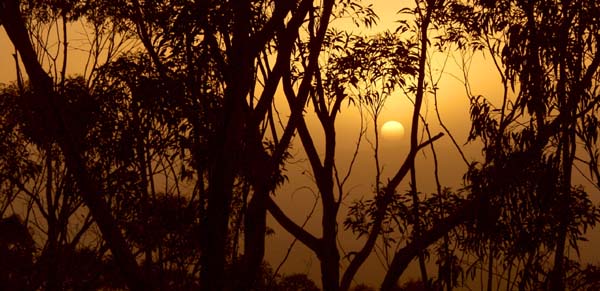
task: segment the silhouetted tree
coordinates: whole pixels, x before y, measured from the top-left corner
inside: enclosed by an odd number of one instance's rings
[[[507,273],[506,286],[515,286],[522,290],[596,288],[596,266],[580,266],[565,255],[600,218],[600,213],[583,187],[573,183],[573,171],[587,165],[591,182],[600,185],[598,162],[598,19],[600,5],[593,1],[514,0],[488,1],[417,0],[414,7],[405,9],[398,31],[367,37],[330,28],[336,18],[349,17],[358,25],[371,26],[377,18],[370,6],[352,0],[244,1],[143,0],[59,1],[0,0],[0,22],[15,47],[16,83],[0,86],[0,250],[3,256],[1,283],[12,289],[91,290],[110,288],[188,290],[319,290],[306,275],[275,276],[264,262],[267,210],[280,225],[319,257],[322,286],[325,291],[348,290],[356,274],[379,243],[393,252],[381,290],[455,288],[475,274],[486,275],[487,290],[493,290],[492,281],[505,280],[494,271]],[[456,46],[462,55],[484,51],[491,56],[504,89],[501,106],[467,89],[472,123],[469,140],[482,143],[483,160],[469,164],[464,188],[454,192],[442,187],[437,176],[437,192],[427,199],[419,191],[415,161],[417,153],[431,148],[437,166],[434,143],[442,134],[432,134],[423,107],[429,95],[436,95],[437,83],[427,81],[429,55],[434,49],[450,53]],[[346,102],[368,112],[374,127],[375,178],[373,196],[351,204],[348,217],[339,217],[348,175],[338,173],[336,120]],[[322,211],[320,234],[312,234],[293,220],[270,196],[287,180],[288,151],[296,133],[314,178]],[[378,117],[388,96],[400,88],[414,104],[409,149],[402,166],[387,181],[382,175],[378,154]],[[339,253],[340,218],[345,228],[364,240],[364,245],[344,258]],[[79,77],[68,73],[69,52],[76,48],[87,52],[90,60]],[[416,257],[420,262],[421,282],[397,287],[398,279]],[[87,29],[90,42],[82,48],[75,47],[69,27],[77,22]],[[432,277],[426,268],[427,252],[438,263],[438,278]],[[274,99],[281,88],[288,103],[285,109]],[[410,190],[403,193],[398,185],[410,176]],[[58,35],[56,51],[44,35]],[[453,249],[458,249],[476,262],[462,261]],[[314,115],[318,128],[308,126],[309,115]],[[318,130],[325,137],[319,150]]]
[[[269,115],[273,123],[272,107],[274,94],[291,52],[299,31],[309,10],[322,19],[321,40],[334,2],[329,0],[320,16],[312,2],[288,3],[266,1],[262,3],[226,2],[165,1],[160,3],[148,1],[97,1],[93,3],[78,1],[31,3],[4,0],[2,22],[23,60],[36,97],[45,96],[50,99],[35,99],[34,115],[46,118],[34,128],[58,143],[64,154],[68,168],[73,172],[84,199],[110,248],[121,266],[132,289],[144,288],[140,269],[109,208],[121,209],[123,199],[119,198],[110,206],[97,194],[103,182],[91,180],[90,169],[86,169],[87,158],[92,159],[105,152],[97,151],[84,158],[86,150],[78,143],[82,137],[57,103],[61,93],[51,87],[52,80],[36,59],[22,15],[19,10],[27,10],[32,19],[44,20],[59,15],[63,17],[63,23],[83,18],[94,26],[96,34],[105,29],[117,30],[121,37],[131,37],[141,42],[152,68],[148,71],[144,57],[133,61],[122,58],[91,75],[91,81],[103,78],[108,81],[95,88],[125,99],[114,103],[126,102],[125,111],[117,112],[117,120],[124,121],[113,136],[97,135],[117,142],[134,144],[133,151],[122,153],[114,159],[115,163],[102,163],[102,169],[120,167],[112,178],[131,173],[140,180],[138,197],[157,193],[153,187],[153,164],[151,140],[148,135],[165,132],[155,122],[168,127],[174,124],[155,117],[156,109],[164,108],[175,116],[175,124],[184,132],[189,128],[191,135],[184,134],[182,150],[192,152],[191,164],[197,174],[200,214],[200,238],[202,283],[206,289],[221,289],[224,279],[223,270],[236,256],[235,245],[228,235],[239,232],[240,222],[230,223],[230,217],[234,215],[246,221],[245,243],[244,262],[248,264],[243,285],[252,284],[254,273],[263,258],[266,208],[265,199],[277,184],[281,162],[284,158],[295,127],[292,121],[280,140],[275,131],[271,134],[279,143],[272,147],[272,158],[263,142],[264,131],[261,124]],[[258,61],[265,61],[272,51],[278,54],[273,68],[266,63],[267,73],[261,77],[265,85],[259,98],[255,99]],[[317,39],[313,44],[312,63],[316,62],[321,41]],[[144,248],[146,262],[153,260],[153,248]],[[178,124],[180,108],[189,125]],[[111,68],[119,68],[120,72],[104,78]],[[244,184],[252,186],[252,195],[243,189]],[[306,96],[310,82],[300,88]],[[151,204],[147,200],[139,198],[142,204]],[[65,34],[64,62],[67,55]],[[314,70],[308,69],[307,81]],[[183,170],[182,175],[189,176],[189,171]],[[109,178],[106,186],[114,186]]]
[[[25,290],[35,288],[36,284],[32,279],[31,275],[34,269],[34,241],[26,227],[18,216],[14,215],[0,220],[0,234],[2,234],[2,238],[0,241],[0,253],[3,259],[0,265],[0,270],[2,274],[0,277],[0,284],[5,288],[15,290]]]
[[[471,112],[473,124],[470,138],[483,141],[485,160],[482,164],[473,164],[466,176],[472,195],[484,197],[475,224],[468,226],[480,239],[469,237],[464,241],[480,260],[487,260],[488,290],[492,289],[493,259],[501,259],[510,279],[514,270],[520,289],[532,289],[565,290],[565,251],[570,247],[575,249],[585,230],[595,225],[598,220],[598,209],[591,202],[584,188],[573,184],[573,176],[581,146],[591,153],[588,164],[596,167],[593,151],[588,150],[595,147],[597,132],[594,125],[597,113],[597,80],[600,55],[595,44],[599,35],[595,33],[598,23],[590,16],[598,13],[598,3],[590,1],[571,2],[555,1],[474,1],[474,3],[456,3],[451,10],[463,27],[451,26],[449,39],[465,49],[483,50],[492,56],[501,79],[504,92],[501,106],[496,105],[482,96],[471,96]]]

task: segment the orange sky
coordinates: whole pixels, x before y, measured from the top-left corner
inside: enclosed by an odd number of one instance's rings
[[[439,101],[442,117],[461,145],[465,143],[470,124],[469,115],[469,105],[462,83],[453,76],[461,76],[458,64],[459,58],[455,56],[450,58],[439,85]],[[277,192],[276,199],[295,221],[301,223],[308,212],[316,189],[309,176],[301,173],[310,168],[305,164],[296,164],[288,166],[290,182]],[[357,137],[360,124],[358,111],[354,108],[344,108],[337,122],[338,142],[338,162],[340,171],[346,170]],[[489,59],[479,55],[472,60],[470,82],[474,95],[480,94],[498,100],[501,90],[498,75]],[[373,162],[368,143],[363,143],[359,155],[351,180],[346,188],[350,193],[347,202],[362,196],[369,197],[373,183]],[[442,184],[455,188],[460,187],[462,176],[466,169],[464,164],[448,138],[445,137],[436,144],[440,158]],[[299,241],[282,272],[308,272],[315,281],[319,282],[318,260]],[[389,98],[381,117],[381,124],[388,120],[396,120],[404,124],[408,136],[413,105],[399,91]],[[380,17],[380,25],[370,30],[363,30],[364,35],[395,28],[396,12],[405,5],[412,5],[412,1],[401,1],[381,0],[375,1],[375,10]],[[384,179],[394,173],[401,162],[408,148],[407,137],[398,142],[382,141],[382,159],[384,163]],[[276,234],[268,237],[267,258],[275,268],[283,257],[292,238],[271,219],[269,226],[275,230]],[[0,83],[15,80],[15,65],[12,57],[13,49],[3,29],[0,29]],[[417,167],[420,190],[426,193],[434,192],[431,154],[427,152],[418,156]],[[356,277],[356,281],[377,285],[383,277],[383,271],[376,257],[372,256]],[[595,262],[600,261],[599,251],[593,251],[592,245],[600,240],[600,228],[596,228],[590,236],[592,242],[582,244],[582,254],[584,261]],[[422,113],[427,116],[433,134],[441,131],[433,110],[433,100],[430,96],[424,105]],[[354,250],[360,246],[351,234],[341,232],[340,238],[343,248],[347,251]],[[472,160],[479,158],[481,148],[475,143],[464,147],[467,157]],[[73,57],[69,66],[71,74],[82,70],[84,59]],[[317,212],[308,225],[308,229],[316,232],[320,227],[320,218]],[[440,69],[444,58],[443,54],[435,54],[432,59],[433,69]],[[297,143],[291,152],[296,155],[295,159],[299,161],[303,157],[301,145]],[[592,199],[597,203],[600,199],[598,193],[592,193]],[[310,126],[313,131],[319,131],[317,124],[313,123]],[[344,211],[341,210],[339,222],[343,221]],[[413,267],[408,276],[415,274]]]
[[[462,147],[469,161],[480,160],[481,154],[480,145],[476,142],[465,145],[470,127],[469,104],[462,81],[461,59],[459,55],[450,56],[440,80],[438,98],[440,112],[444,122]],[[408,149],[408,137],[413,106],[401,92],[397,92],[387,100],[380,124],[388,120],[396,120],[405,125],[406,137],[399,142],[383,140],[381,153],[384,164],[384,181],[396,171]],[[469,81],[473,95],[483,95],[499,106],[502,98],[502,88],[499,76],[489,56],[477,54],[470,61]],[[283,187],[276,198],[286,210],[290,212],[297,222],[302,222],[310,209],[297,206],[310,204],[316,188],[309,178],[301,175],[290,175],[293,179]],[[436,143],[440,168],[440,176],[442,184],[455,189],[460,187],[467,168],[447,136]],[[348,107],[338,119],[336,126],[338,137],[337,161],[342,170],[349,164],[360,125],[358,111]],[[374,164],[369,144],[363,142],[351,181],[346,188],[349,192],[348,203],[361,196],[370,197],[370,190],[374,184]],[[413,5],[414,1],[373,1],[375,11],[380,17],[379,25],[369,30],[358,30],[350,23],[335,23],[339,27],[348,28],[358,33],[373,34],[395,28],[396,12],[405,5]],[[316,281],[319,277],[318,259],[299,243],[295,244],[295,251],[282,270],[286,272],[309,272]],[[433,194],[435,186],[431,153],[427,151],[417,157],[417,174],[420,192]],[[292,238],[272,220],[270,226],[275,229],[276,235],[267,238],[270,245],[267,257],[271,264],[276,266],[283,257]],[[384,270],[375,255],[371,256],[356,277],[356,282],[363,282],[378,286],[384,276]],[[589,232],[590,242],[581,242],[581,254],[584,262],[600,262],[600,250],[596,250],[594,243],[600,241],[600,227]],[[433,96],[428,96],[421,113],[426,115],[432,134],[443,131],[435,117]],[[352,234],[340,232],[340,243],[346,251],[357,250],[363,241],[357,241]],[[440,53],[432,54],[432,68],[439,75],[446,56]],[[320,227],[320,217],[316,213],[307,227],[317,234]],[[414,263],[400,279],[404,280],[411,277],[418,277],[418,271]],[[600,194],[591,192],[592,200],[598,203],[600,199]],[[300,173],[309,167],[305,165],[298,165],[296,171]],[[399,188],[399,192],[405,191],[408,187],[406,180]],[[579,175],[575,182],[587,184]],[[342,223],[344,211],[341,211],[338,221]],[[430,264],[432,274],[436,270],[434,265]],[[299,144],[295,152],[302,153]],[[318,131],[318,126],[313,124],[314,131]],[[291,173],[295,167],[288,167]],[[290,199],[288,193],[293,193]]]

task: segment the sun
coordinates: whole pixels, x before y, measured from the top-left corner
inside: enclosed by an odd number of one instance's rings
[[[390,121],[385,122],[381,128],[382,137],[387,140],[397,140],[401,139],[404,135],[405,129],[404,131],[404,126],[399,122],[394,120],[390,120]]]

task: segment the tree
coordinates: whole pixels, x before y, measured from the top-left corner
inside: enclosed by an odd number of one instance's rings
[[[35,283],[27,276],[32,273],[33,263],[34,244],[33,239],[19,217],[15,215],[6,218],[3,218],[0,222],[0,232],[9,236],[4,236],[0,243],[0,252],[4,259],[0,267],[2,274],[0,278],[0,283],[8,288],[15,289],[28,289],[33,287]]]
[[[206,289],[221,289],[225,281],[224,271],[228,256],[231,208],[239,181],[248,180],[254,191],[248,205],[247,226],[257,225],[258,229],[247,228],[245,247],[253,251],[244,253],[249,271],[262,262],[264,243],[265,198],[276,185],[271,178],[277,173],[294,130],[293,121],[288,127],[281,143],[275,147],[272,160],[263,144],[261,123],[271,111],[273,96],[301,25],[312,5],[311,1],[296,3],[269,2],[252,4],[233,1],[225,4],[185,1],[166,1],[155,6],[153,2],[137,1],[99,1],[92,4],[78,1],[42,4],[43,12],[58,13],[70,16],[64,22],[84,17],[89,21],[101,27],[106,23],[126,35],[134,35],[138,38],[160,79],[124,80],[135,99],[139,89],[175,89],[166,80],[174,78],[172,68],[184,68],[185,97],[194,105],[200,103],[200,111],[187,111],[195,143],[188,147],[194,150],[194,164],[200,183],[200,192],[205,194],[200,199],[201,217],[201,247],[202,283]],[[35,114],[46,117],[43,121],[51,139],[57,140],[65,156],[68,167],[74,174],[86,204],[90,209],[113,253],[124,271],[132,289],[145,288],[135,258],[105,202],[96,195],[100,182],[92,179],[85,165],[84,150],[78,147],[76,142],[80,137],[62,113],[56,100],[60,99],[51,86],[51,79],[37,60],[20,13],[18,1],[5,1],[2,22],[23,60],[36,96],[49,96],[48,99],[36,100],[28,105],[40,104]],[[257,103],[249,94],[255,92],[256,61],[268,56],[271,45],[280,45],[275,65],[264,78],[266,85]],[[137,147],[134,153],[145,193],[151,185],[152,174],[146,169],[151,160],[144,160],[145,150]],[[333,2],[329,1],[323,8],[320,37],[322,40]],[[194,115],[200,113],[213,114],[209,124],[201,123]],[[266,165],[273,174],[256,175]],[[141,134],[134,139],[140,146],[146,142]],[[248,274],[245,284],[252,284],[254,274]],[[320,50],[316,49],[311,55],[314,64]],[[174,97],[180,93],[172,91],[161,91]],[[316,48],[321,47],[318,37],[312,45]],[[286,23],[285,18],[290,12],[295,15]],[[134,130],[144,125],[140,119]],[[198,86],[203,81],[208,81],[206,87]],[[123,69],[137,64],[129,62]],[[301,91],[307,92],[308,81]],[[42,12],[33,17],[45,17]],[[198,152],[205,145],[206,152]],[[135,29],[132,34],[129,24]],[[164,40],[156,44],[155,39]],[[103,90],[111,88],[98,87]]]
[[[348,16],[358,25],[370,26],[377,18],[371,7],[356,1],[194,1],[190,0],[50,1],[3,0],[0,21],[16,49],[17,82],[0,88],[0,179],[2,225],[19,234],[6,238],[2,252],[21,261],[20,268],[6,269],[10,276],[0,278],[8,284],[53,290],[113,287],[141,290],[158,289],[253,290],[270,287],[315,290],[317,286],[304,275],[276,277],[263,264],[268,211],[284,229],[318,255],[321,271],[321,284],[324,290],[348,290],[362,264],[380,245],[392,253],[382,289],[392,291],[409,263],[418,258],[423,288],[443,287],[450,290],[478,272],[486,278],[488,291],[502,278],[495,271],[506,273],[506,285],[527,289],[563,290],[578,278],[588,279],[596,273],[593,267],[581,267],[567,259],[567,253],[600,218],[585,189],[575,184],[573,171],[582,166],[589,167],[589,179],[598,186],[597,91],[600,56],[597,49],[599,5],[592,1],[460,1],[420,0],[404,12],[398,31],[366,37],[332,29],[334,19]],[[437,98],[437,84],[428,68],[429,52],[452,52],[456,46],[463,55],[484,51],[491,56],[500,76],[504,95],[500,105],[466,90],[471,102],[472,127],[469,139],[483,144],[483,160],[469,164],[464,188],[453,192],[439,183],[435,143],[443,135],[434,133],[425,112],[427,97]],[[291,219],[272,197],[285,182],[290,149],[296,135],[314,177],[321,210],[321,231],[316,235]],[[383,178],[378,153],[378,117],[388,97],[400,90],[414,103],[409,148],[403,163],[389,179]],[[371,132],[375,171],[372,197],[351,204],[348,217],[340,217],[348,179],[362,139]],[[336,121],[346,103],[366,113],[373,130],[360,129],[356,150],[347,173],[338,173]],[[90,31],[89,64],[81,76],[68,76],[67,61],[75,48],[67,27],[79,21]],[[418,153],[430,149],[434,159],[438,191],[428,198],[421,194],[415,163]],[[346,230],[365,240],[360,248],[342,257],[338,240],[342,219]],[[429,274],[425,263],[432,247],[439,266],[438,278]],[[56,31],[60,45],[55,53],[42,35]],[[459,248],[476,262],[467,266],[451,249]],[[398,185],[409,178],[411,187],[403,194]],[[275,102],[280,89],[288,104]],[[118,265],[120,274],[105,270]],[[460,151],[450,131],[441,125]],[[24,278],[25,269],[36,276]],[[314,116],[317,127],[308,126]],[[18,210],[25,200],[24,214]]]
[[[294,274],[283,277],[280,281],[278,285],[278,290],[285,291],[290,291],[294,290],[303,291],[316,291],[320,290],[312,280],[308,279],[306,275],[302,274]]]
[[[452,7],[455,15],[461,15],[461,29],[448,29],[455,33],[449,37],[461,47],[486,51],[493,58],[501,78],[504,94],[501,105],[497,106],[482,96],[471,96],[473,125],[470,139],[480,139],[484,144],[485,161],[480,165],[473,165],[467,175],[473,195],[484,192],[493,193],[486,199],[484,211],[487,215],[479,217],[475,232],[486,237],[484,241],[466,239],[487,246],[476,253],[488,252],[488,291],[492,288],[492,267],[494,258],[503,258],[509,274],[524,257],[524,268],[517,271],[520,288],[564,290],[565,252],[569,246],[577,250],[577,243],[586,229],[595,225],[598,220],[598,210],[591,202],[584,188],[573,184],[573,174],[579,154],[578,145],[582,144],[584,148],[593,148],[595,131],[585,130],[587,134],[578,134],[594,122],[597,108],[596,79],[600,58],[596,49],[597,35],[594,31],[597,24],[589,18],[590,13],[597,13],[598,4],[590,2],[571,3],[556,1],[525,2],[521,1],[476,1],[467,5],[457,4]],[[518,173],[526,168],[527,177],[521,177]],[[595,162],[591,154],[589,166]],[[511,240],[502,239],[515,235]]]
[[[349,36],[333,31],[329,35],[331,51],[326,51],[330,57],[330,63],[324,66],[324,76],[316,76],[314,92],[311,93],[311,103],[324,133],[324,158],[320,157],[316,149],[315,142],[304,121],[299,124],[298,133],[311,166],[320,197],[323,210],[322,221],[322,236],[318,237],[304,230],[292,221],[277,207],[270,212],[284,228],[316,253],[320,261],[324,290],[348,289],[355,274],[373,250],[377,240],[384,230],[384,223],[389,217],[389,209],[395,198],[396,188],[407,174],[414,163],[414,159],[418,151],[442,136],[437,135],[420,144],[416,139],[416,133],[418,129],[420,105],[424,88],[416,97],[417,102],[414,110],[415,118],[413,125],[415,139],[402,166],[384,188],[379,186],[380,180],[376,177],[376,189],[372,219],[367,226],[361,226],[351,221],[347,224],[361,235],[368,235],[365,244],[350,260],[350,264],[340,279],[340,260],[337,242],[337,215],[343,195],[344,178],[339,176],[335,168],[335,156],[336,142],[335,121],[341,105],[346,99],[369,107],[375,126],[377,122],[377,116],[383,105],[387,96],[395,89],[404,85],[406,76],[416,73],[415,65],[418,46],[411,43],[403,42],[390,33],[370,39]],[[294,79],[292,74],[284,80],[284,89],[291,107],[297,99],[292,91]],[[425,54],[420,54],[424,57],[421,66],[424,70]],[[355,88],[355,93],[346,88]]]
[[[72,124],[68,123],[60,113],[62,109],[59,104],[57,95],[52,85],[52,80],[42,67],[38,61],[20,12],[18,1],[3,1],[1,4],[3,8],[0,17],[9,37],[19,52],[27,73],[29,75],[33,93],[26,102],[27,106],[35,115],[39,116],[42,122],[37,125],[48,134],[48,138],[57,142],[64,154],[67,166],[76,176],[77,183],[81,190],[80,195],[90,210],[103,234],[103,238],[107,241],[115,257],[129,281],[129,285],[132,290],[141,290],[146,289],[134,258],[128,246],[119,230],[106,202],[99,195],[98,186],[87,170],[77,140],[82,137],[73,136],[77,131],[72,129]]]

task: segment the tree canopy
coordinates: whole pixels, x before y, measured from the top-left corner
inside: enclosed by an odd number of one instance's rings
[[[14,48],[15,80],[0,86],[0,285],[12,290],[372,290],[355,279],[369,260],[379,259],[384,267],[380,290],[450,290],[478,284],[482,290],[597,290],[600,286],[598,266],[581,259],[578,246],[600,219],[600,210],[593,196],[600,188],[598,128],[600,71],[600,5],[596,1],[522,0],[416,0],[399,11],[395,29],[374,35],[348,31],[335,24],[348,18],[357,28],[371,28],[379,19],[372,5],[361,0],[217,1],[175,0],[61,1],[0,0],[0,22]],[[437,100],[445,97],[431,60],[437,55],[455,59],[484,55],[498,77],[501,98],[473,93],[466,65],[461,74],[471,122],[467,140],[459,140],[441,115]],[[398,168],[384,171],[379,132],[382,113],[391,98],[406,98],[411,105],[408,143]],[[319,278],[300,273],[282,275],[272,262],[266,262],[267,237],[282,235],[273,228],[286,232],[301,244],[318,259]],[[312,180],[315,202],[299,206],[309,215],[303,223],[277,198],[290,196],[283,187],[298,177],[289,169],[300,162]],[[466,170],[460,187],[442,184],[440,176],[446,148],[437,145],[444,140],[453,145],[452,151],[461,156]],[[357,138],[350,156],[340,155],[340,116],[358,111]],[[350,182],[357,174],[370,177],[371,191],[361,197],[351,196]],[[418,280],[400,282],[410,263],[418,264]],[[435,191],[423,186],[423,172],[434,175]],[[480,147],[479,157],[464,154],[464,143]],[[371,165],[357,164],[366,147]],[[347,249],[341,237],[354,237],[353,249]],[[84,60],[77,71],[70,69],[82,54]],[[319,220],[318,229],[306,227],[308,220]],[[426,168],[418,164],[423,156],[431,157]]]

